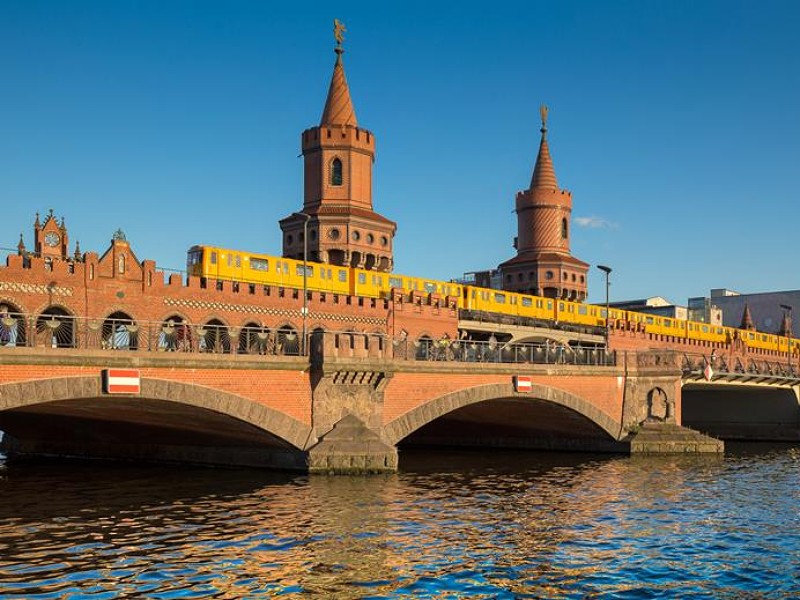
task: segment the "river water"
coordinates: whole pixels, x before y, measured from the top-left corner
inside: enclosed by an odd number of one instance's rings
[[[0,597],[7,598],[531,598],[786,598],[800,595],[800,447],[748,446],[731,449],[724,457],[640,457],[514,452],[469,453],[416,450],[402,453],[400,474],[364,477],[313,477],[256,471],[97,464],[3,464],[0,458]]]

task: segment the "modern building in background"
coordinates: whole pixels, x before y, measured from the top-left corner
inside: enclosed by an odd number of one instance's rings
[[[711,310],[718,309],[722,314],[722,325],[732,327],[742,327],[748,319],[758,331],[776,334],[785,335],[786,319],[790,328],[795,307],[800,308],[800,290],[744,294],[728,289],[719,288],[710,290],[710,297],[689,298],[690,317],[699,320],[692,316],[692,310],[699,312],[707,307]],[[749,312],[749,320],[745,315]]]

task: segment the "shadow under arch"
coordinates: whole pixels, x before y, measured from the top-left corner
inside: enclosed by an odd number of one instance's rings
[[[429,423],[458,409],[486,401],[503,399],[547,401],[571,410],[581,415],[599,427],[614,440],[620,440],[621,425],[588,401],[578,396],[562,390],[534,383],[529,393],[518,393],[514,391],[513,384],[508,384],[490,384],[459,390],[434,399],[396,418],[384,427],[384,436],[386,441],[394,445]]]
[[[134,399],[141,400],[153,400],[176,403],[209,411],[241,421],[277,438],[299,451],[304,451],[316,442],[309,426],[281,412],[235,394],[198,385],[153,378],[141,378],[141,393]],[[85,377],[68,377],[0,384],[0,394],[5,400],[5,405],[0,415],[9,411],[53,402],[111,397],[103,392],[100,377],[95,376]],[[130,398],[126,396],[115,396],[119,398]]]

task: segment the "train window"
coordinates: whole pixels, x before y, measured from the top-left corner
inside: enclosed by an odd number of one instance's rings
[[[645,318],[645,323],[650,325],[654,324],[654,318],[649,316]]]
[[[230,254],[226,255],[222,255],[227,259],[227,266],[230,267],[232,266],[233,256]]]
[[[217,264],[217,253],[215,252],[211,252],[210,259],[210,263],[213,264]]]
[[[522,306],[527,307],[533,306],[532,305],[532,299],[527,297],[522,297],[521,302]]]
[[[704,333],[708,333],[709,331],[709,327],[705,325],[703,325],[702,328],[702,332]]]
[[[339,270],[338,275],[339,282],[346,282],[347,280],[347,272],[344,270]]]
[[[424,290],[428,293],[432,293],[436,292],[436,286],[434,283],[428,282],[424,282],[423,284]]]
[[[748,339],[752,340],[756,339],[755,338],[753,333],[749,333],[748,335]]]
[[[389,277],[389,284],[390,288],[402,288],[402,279],[398,277]]]
[[[373,274],[371,280],[372,278],[372,285],[375,286],[377,285],[377,276]]]
[[[767,335],[762,335],[761,338],[762,341],[766,342],[767,340]]]
[[[472,299],[475,299],[476,297],[476,291],[474,290],[472,290]]]
[[[672,327],[672,323],[670,319],[664,319],[664,326],[667,327]]]
[[[443,286],[443,294],[447,296],[451,295],[450,294],[450,287],[448,286]]]
[[[496,293],[495,292],[494,299],[495,303],[501,304],[505,304],[506,299],[504,294]]]
[[[329,269],[327,271],[327,279],[330,280],[332,279],[332,271],[333,270]]]
[[[197,264],[201,262],[201,257],[202,255],[200,251],[192,251],[188,253],[187,264],[191,266]]]
[[[269,264],[267,260],[258,258],[250,257],[250,268],[253,270],[263,271],[265,272],[269,271]]]
[[[606,311],[605,309],[601,309],[599,312],[601,317],[606,318],[607,316]]]
[[[288,262],[283,262],[283,269],[285,274],[289,274],[289,266]]]
[[[296,264],[296,275],[298,276],[302,276],[303,274],[304,269],[302,264],[298,264],[297,266]],[[313,267],[309,266],[308,265],[305,269],[306,276],[309,277],[313,277]]]
[[[549,300],[548,299],[547,304],[546,308],[549,310],[552,310],[553,308],[553,301]]]
[[[382,288],[383,286],[383,282],[382,277],[378,276],[377,279],[377,285]]]
[[[241,266],[241,256],[237,254],[235,258],[235,264],[237,268],[240,268]]]
[[[588,312],[588,311],[587,307],[583,306],[579,306],[578,309],[578,314],[582,315],[586,315]]]
[[[565,306],[563,302],[561,303],[559,303],[558,310],[563,312],[565,310]]]
[[[481,299],[485,301],[488,301],[489,299],[489,293],[487,292],[481,292]]]
[[[543,306],[543,301],[541,300],[537,300],[536,303],[536,307],[541,309]]]
[[[325,270],[326,269],[322,268],[320,270],[320,279],[324,280],[326,277]]]
[[[723,333],[723,329],[721,328],[717,328],[717,334],[721,334]]]
[[[358,283],[361,284],[366,284],[366,274],[362,273],[359,273],[358,276]]]

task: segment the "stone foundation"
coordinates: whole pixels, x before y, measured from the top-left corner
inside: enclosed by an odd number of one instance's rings
[[[658,422],[646,422],[641,427],[638,432],[634,433],[630,439],[630,454],[720,453],[724,453],[724,442],[684,427],[675,424]]]
[[[396,448],[383,441],[378,434],[366,427],[364,423],[351,414],[349,414],[336,423],[331,431],[326,434],[308,453],[308,468],[310,473],[325,474],[354,474],[392,472],[397,471],[398,455]]]

